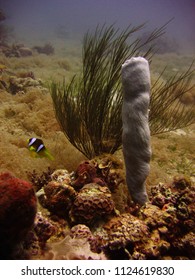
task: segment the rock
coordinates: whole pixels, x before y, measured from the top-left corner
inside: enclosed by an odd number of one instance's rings
[[[19,47],[19,52],[21,57],[33,56],[32,55],[33,53],[31,49],[26,47],[21,47],[20,49]]]

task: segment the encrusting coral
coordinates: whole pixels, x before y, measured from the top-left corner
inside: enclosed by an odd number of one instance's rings
[[[44,217],[41,212],[38,212],[35,219],[34,226],[34,231],[37,237],[38,237],[39,243],[40,248],[44,248],[45,245],[47,241],[50,237],[56,233],[56,227],[51,222],[48,218]]]
[[[45,196],[44,205],[51,213],[55,213],[57,215],[61,217],[68,217],[69,211],[76,196],[76,192],[73,187],[68,184],[58,183],[60,182],[50,181],[44,188]]]
[[[89,183],[97,183],[101,185],[105,185],[105,183],[97,174],[97,170],[93,162],[89,161],[85,161],[80,164],[79,165],[76,170],[74,175],[75,179],[72,183],[76,188],[80,188]]]
[[[115,206],[112,197],[111,193],[107,186],[100,186],[99,184],[95,183],[89,183],[91,184],[86,184],[79,192],[76,197],[71,208],[70,215],[71,219],[73,223],[83,223],[89,225],[93,224],[99,220],[104,218],[112,214],[114,214],[114,210]]]
[[[183,177],[178,177],[173,180],[172,184],[170,184],[154,186],[151,190],[151,202],[148,202],[140,208],[134,216],[129,213],[119,214],[117,216],[111,217],[108,221],[104,223],[93,232],[93,239],[91,239],[91,245],[94,251],[99,252],[103,251],[108,259],[114,259],[171,259],[179,259],[183,258],[188,259],[195,259],[195,244],[194,240],[195,234],[194,230],[195,226],[195,209],[194,205],[195,193],[195,189],[189,180]],[[164,206],[161,201],[160,206],[155,205],[158,200],[154,199],[160,194],[164,197]]]
[[[125,182],[123,166],[122,161],[119,160],[115,157],[111,155],[107,155],[100,156],[88,161],[81,162],[77,168],[73,175],[73,178],[72,185],[77,188],[80,188],[86,184],[91,183],[96,183],[103,186],[107,185],[111,192],[115,192],[119,186],[120,184]]]
[[[6,235],[4,239],[13,232],[12,236],[21,236],[15,242],[18,246],[6,243],[6,247],[14,249],[8,251],[9,256],[3,256],[2,243],[0,252],[2,257],[17,259],[130,259],[140,260],[157,259],[195,259],[195,231],[195,209],[194,205],[195,193],[195,188],[191,181],[183,176],[176,176],[171,183],[154,185],[148,190],[149,202],[142,206],[133,202],[129,199],[122,202],[126,205],[122,208],[118,207],[116,193],[119,198],[123,195],[124,189],[120,187],[125,174],[120,173],[120,162],[115,161],[113,156],[104,156],[96,158],[87,163],[81,163],[83,172],[85,166],[88,173],[92,166],[92,177],[88,176],[90,183],[82,182],[79,187],[73,183],[78,179],[76,171],[71,173],[64,169],[55,170],[49,177],[51,181],[45,183],[40,190],[36,185],[38,199],[42,206],[25,229],[23,235],[23,228],[25,224],[16,224],[12,223],[13,227],[9,227],[9,234],[6,230],[6,223],[2,224]],[[5,186],[9,191],[10,182],[16,182],[20,185],[30,187],[30,183],[25,183],[9,174],[5,173],[1,175],[0,187]],[[120,179],[113,185],[106,184],[106,175],[114,173],[115,168]],[[25,211],[25,217],[21,216],[23,222],[31,208],[35,210],[36,199],[34,194],[31,203]],[[5,199],[5,195],[0,198],[1,204]],[[13,215],[20,215],[19,208]],[[100,184],[94,182],[95,178],[99,180]],[[42,198],[38,193],[42,191]],[[2,238],[2,226],[0,233]],[[5,213],[0,210],[0,214]],[[34,193],[31,186],[32,194]]]
[[[71,180],[69,172],[66,170],[57,170],[50,174],[46,181],[44,179],[43,181],[44,183],[40,189],[38,190],[37,195],[42,206],[46,208],[52,213],[61,217],[67,218],[71,207],[77,193],[73,187],[71,185]],[[42,175],[38,177],[38,178],[42,178]],[[48,169],[49,174],[50,173],[50,169]],[[34,180],[34,177],[31,178]]]
[[[166,238],[171,244],[171,249],[177,254],[183,254],[189,258],[195,258],[195,242],[191,241],[193,240],[192,236],[195,236],[195,209],[194,205],[195,197],[195,186],[192,185],[191,181],[183,176],[176,176],[171,184],[160,184],[151,188],[151,203],[159,206],[159,201],[158,197],[161,196],[160,203],[160,208],[162,213],[167,213],[170,217],[166,219],[166,223],[164,228],[161,232],[161,236]],[[189,250],[185,248],[189,246],[191,249]]]
[[[96,250],[99,251],[103,250],[106,255],[112,259],[121,257],[125,258],[129,258],[131,249],[133,252],[134,246],[138,243],[143,243],[149,237],[149,233],[147,225],[143,221],[139,220],[135,217],[128,213],[126,213],[115,217],[111,218],[108,222],[103,225],[101,229],[98,229],[95,235],[97,239],[96,246]]]

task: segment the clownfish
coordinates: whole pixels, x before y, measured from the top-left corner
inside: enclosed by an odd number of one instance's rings
[[[42,140],[34,137],[35,138],[32,138],[28,139],[28,148],[31,153],[31,156],[36,158],[40,158],[45,157],[51,160],[54,160],[54,157],[53,157],[45,146]]]

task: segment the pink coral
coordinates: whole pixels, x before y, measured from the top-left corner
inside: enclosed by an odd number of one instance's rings
[[[42,247],[43,249],[47,241],[50,237],[56,233],[56,229],[54,225],[45,217],[43,216],[41,212],[38,212],[36,216],[34,226],[34,230],[38,238],[41,249]]]

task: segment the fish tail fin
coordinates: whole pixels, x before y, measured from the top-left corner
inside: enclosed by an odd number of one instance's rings
[[[46,149],[44,152],[46,157],[51,160],[54,160],[54,158],[48,150]]]

